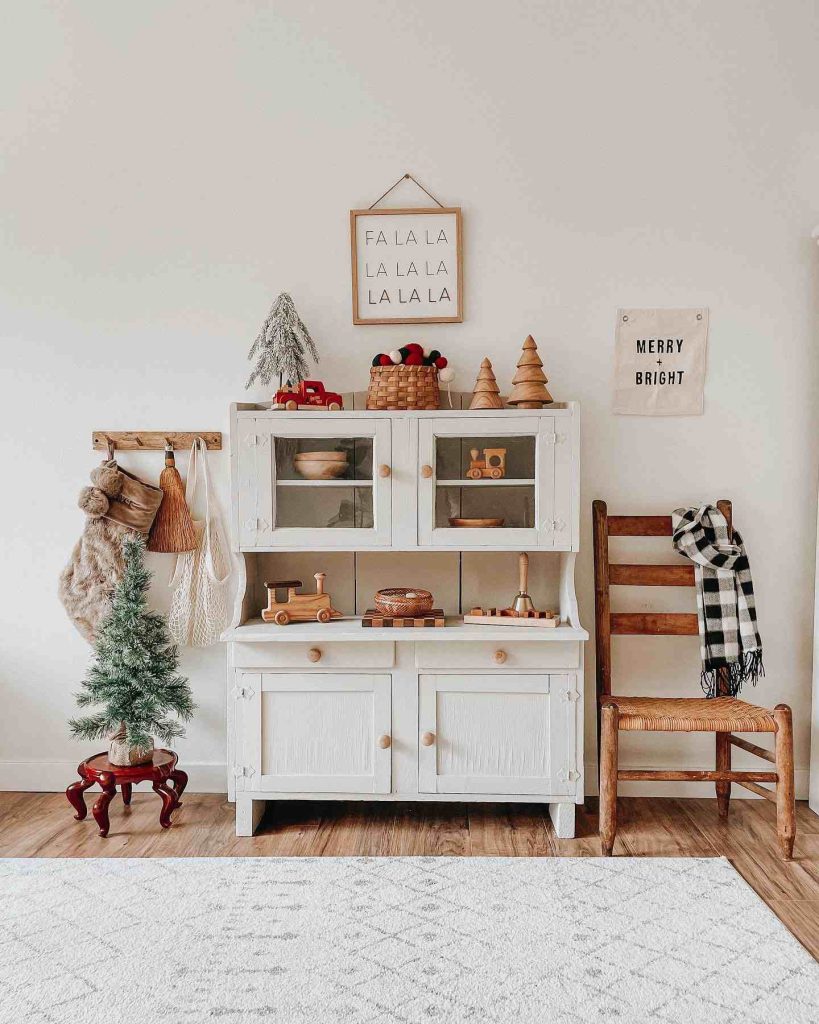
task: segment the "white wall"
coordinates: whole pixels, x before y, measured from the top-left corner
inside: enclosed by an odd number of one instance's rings
[[[92,428],[227,429],[227,403],[243,396],[246,351],[275,293],[290,290],[322,351],[321,376],[340,390],[365,387],[372,353],[418,336],[451,355],[459,388],[470,388],[482,356],[490,354],[501,382],[508,382],[524,335],[537,338],[555,397],[580,399],[584,409],[583,542],[578,581],[585,621],[593,624],[589,511],[592,498],[605,496],[614,510],[667,512],[677,504],[729,495],[751,551],[768,673],[755,698],[794,705],[801,789],[806,790],[817,475],[817,332],[819,261],[809,234],[819,215],[819,92],[815,70],[819,9],[811,0],[699,3],[389,0],[356,2],[35,2],[4,4],[7,26],[0,44],[0,188],[3,204],[0,262],[4,500],[0,506],[0,645],[0,787],[62,788],[83,752],[64,726],[89,654],[55,599],[56,578],[83,523],[74,498],[96,460],[88,445]],[[466,321],[421,330],[351,326],[348,209],[368,205],[406,169],[418,175],[443,201],[464,207]],[[643,419],[611,416],[612,340],[616,306],[710,306],[711,332],[704,416],[690,419]],[[201,711],[178,749],[200,788],[219,788],[225,754],[222,649],[184,656]],[[648,639],[622,641],[617,666],[645,685],[698,695],[696,643]],[[713,742],[643,738],[626,749],[631,764],[710,764]],[[155,556],[160,601],[170,561]],[[129,463],[159,473],[159,454]]]

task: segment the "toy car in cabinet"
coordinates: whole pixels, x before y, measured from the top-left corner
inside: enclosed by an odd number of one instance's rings
[[[326,573],[315,573],[316,589],[315,594],[297,594],[296,590],[303,585],[301,580],[295,580],[264,582],[268,592],[268,606],[260,612],[264,622],[273,622],[278,625],[286,625],[291,622],[303,622],[315,620],[322,623],[329,622],[332,618],[341,618],[341,613],[332,607],[330,595],[324,592],[324,583]],[[287,601],[276,601],[277,592],[281,590],[287,590]]]

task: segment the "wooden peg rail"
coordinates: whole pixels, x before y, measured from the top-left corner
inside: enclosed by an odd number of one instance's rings
[[[94,450],[107,451],[109,442],[115,450],[126,451],[139,451],[164,450],[167,441],[176,450],[190,449],[196,437],[202,437],[208,450],[222,450],[222,433],[216,431],[95,431],[92,435],[92,446]]]

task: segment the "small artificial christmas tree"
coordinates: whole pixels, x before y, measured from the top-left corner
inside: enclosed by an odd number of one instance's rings
[[[294,387],[307,378],[309,371],[306,359],[307,351],[317,364],[319,358],[314,342],[297,312],[291,296],[282,292],[275,301],[248,355],[250,361],[258,354],[256,365],[246,384],[247,389],[257,380],[267,387],[277,373],[279,377],[279,389],[285,384]]]
[[[177,674],[178,652],[172,641],[164,617],[147,609],[147,594],[152,576],[144,564],[144,542],[138,533],[125,538],[123,545],[124,571],[114,590],[111,609],[99,628],[94,643],[94,660],[82,684],[84,691],[76,695],[78,707],[102,705],[102,710],[69,722],[71,732],[77,738],[88,740],[111,736],[110,761],[115,764],[139,764],[151,760],[153,755],[153,733],[165,743],[185,734],[182,724],[167,715],[171,711],[187,722],[196,709],[187,679]]]
[[[538,409],[553,401],[552,397],[545,386],[548,380],[542,369],[543,363],[539,357],[534,339],[529,335],[524,342],[520,359],[517,364],[517,371],[513,378],[513,387],[507,399],[508,404],[523,408]]]
[[[492,367],[491,362],[486,356],[482,361],[473,391],[473,397],[469,409],[473,410],[486,409],[498,409],[503,408],[503,402],[499,395],[499,388]]]

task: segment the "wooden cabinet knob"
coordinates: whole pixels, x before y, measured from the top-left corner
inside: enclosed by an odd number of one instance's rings
[[[307,654],[308,660],[313,663],[320,661],[322,654],[321,649],[315,648],[310,648]]]
[[[433,474],[433,470],[431,466],[424,464],[421,469],[421,473],[422,477],[427,479],[431,478]]]
[[[386,478],[390,476],[391,470],[390,466],[386,464],[382,464],[379,468],[379,474],[381,478]]]
[[[493,657],[495,662],[499,664],[505,663],[507,659],[507,653],[503,649],[499,649],[494,652]]]
[[[421,737],[421,744],[428,747],[433,745],[435,741],[435,734],[431,732],[424,732]]]
[[[378,746],[382,749],[388,749],[391,745],[391,736],[386,734],[379,736],[378,742]]]

